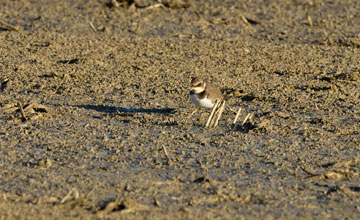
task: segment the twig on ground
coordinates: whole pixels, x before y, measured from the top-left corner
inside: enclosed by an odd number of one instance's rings
[[[223,100],[219,109],[218,108],[217,117],[216,119],[213,127],[217,127],[219,119],[220,119],[225,107],[225,100]]]
[[[225,107],[225,100],[217,100],[214,106],[213,107],[210,115],[205,126],[205,128],[212,127],[216,127],[218,124],[219,119],[220,119]]]
[[[161,8],[159,7],[164,8],[165,8],[165,5],[162,3],[156,3],[158,4],[151,5],[144,8],[146,10],[157,8]]]
[[[92,22],[89,22],[89,25],[92,30],[92,31],[96,33],[97,31],[95,27]]]
[[[170,157],[169,156],[165,146],[163,145],[162,144],[162,148],[163,150],[169,165],[171,165],[172,162]]]
[[[253,114],[254,113],[248,113],[248,114],[244,120],[243,119],[242,126],[246,123],[246,122],[252,118]]]
[[[19,31],[19,28],[18,27],[7,23],[1,20],[0,21],[0,26],[1,24],[0,29],[2,29],[12,31]]]
[[[21,114],[22,119],[21,117],[22,122],[23,121],[26,121],[27,119],[22,105],[19,101],[17,104],[17,105]]]
[[[79,193],[77,189],[73,188],[73,190],[72,188],[64,198],[63,196],[63,198],[60,202],[60,204],[64,204],[64,203],[69,201],[69,199],[70,201],[72,194],[74,198],[72,199],[76,199],[75,200],[79,198]]]
[[[205,128],[209,127],[210,124],[214,116],[214,112],[215,113],[218,106],[220,102],[220,100],[217,100],[214,106],[213,107],[213,108],[209,117],[205,126]]]
[[[236,114],[235,119],[234,118],[233,124],[237,124],[236,123],[241,112],[242,108],[240,107]]]

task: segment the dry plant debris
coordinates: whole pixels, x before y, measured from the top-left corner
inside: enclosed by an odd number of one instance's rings
[[[24,122],[28,120],[35,120],[43,116],[43,113],[48,113],[48,109],[44,106],[31,101],[30,103],[24,105],[19,102],[17,103],[11,103],[3,105],[0,109],[1,109],[3,113],[10,115],[10,118]]]
[[[225,107],[225,100],[217,100],[213,108],[205,126],[205,128],[212,127],[216,127],[218,124],[219,119],[220,119]]]
[[[0,29],[8,31],[19,31],[19,28],[18,27],[7,23],[1,20],[0,21]]]

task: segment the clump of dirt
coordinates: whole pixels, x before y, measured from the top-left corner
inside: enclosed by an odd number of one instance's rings
[[[296,218],[359,218],[359,191],[360,96],[359,7],[358,1],[245,1],[55,1],[51,0],[25,1],[2,1],[0,9],[0,154],[0,216],[5,219],[24,218],[33,219],[44,218],[173,219]],[[202,109],[189,118],[195,108],[188,96],[192,76],[200,76],[218,86],[230,97],[217,128],[204,129],[210,110]],[[236,124],[232,124],[238,108],[243,108]],[[244,121],[249,112],[252,117]]]

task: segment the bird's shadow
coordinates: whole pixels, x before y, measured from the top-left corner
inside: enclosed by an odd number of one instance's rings
[[[251,130],[258,129],[258,127],[255,123],[249,122],[244,123],[246,124],[240,125],[234,125],[232,126],[235,130],[240,132],[243,133],[249,133]]]
[[[89,110],[94,110],[98,112],[112,114],[116,113],[123,114],[133,114],[137,113],[154,114],[161,114],[166,115],[173,114],[177,111],[176,110],[175,108],[129,108],[117,107],[101,105],[77,105],[74,107],[83,108]]]

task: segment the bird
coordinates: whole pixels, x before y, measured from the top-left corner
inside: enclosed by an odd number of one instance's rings
[[[217,100],[220,101],[224,100],[224,96],[220,90],[219,88],[212,84],[205,81],[201,78],[200,77],[196,77],[192,79],[190,91],[190,98],[191,100],[196,106],[206,108],[213,108]]]

